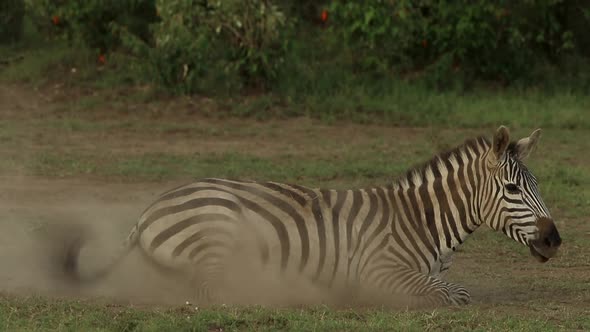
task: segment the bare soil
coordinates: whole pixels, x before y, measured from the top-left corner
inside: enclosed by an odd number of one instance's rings
[[[189,299],[191,290],[152,267],[139,253],[133,253],[103,284],[75,289],[58,281],[53,251],[61,242],[76,235],[77,230],[88,228],[96,240],[89,248],[88,254],[98,258],[116,251],[141,212],[158,194],[185,181],[127,183],[86,177],[60,179],[8,174],[0,177],[0,292],[25,295],[72,296],[103,298],[125,303],[166,304],[182,304]],[[221,119],[196,112],[191,101],[165,101],[141,105],[118,106],[112,109],[88,110],[76,115],[106,125],[105,130],[55,133],[44,133],[38,123],[72,117],[72,112],[67,109],[71,100],[90,94],[83,91],[66,92],[62,87],[46,87],[38,92],[19,86],[0,85],[0,122],[21,124],[20,128],[29,128],[15,135],[16,145],[3,147],[0,140],[0,156],[17,153],[32,154],[40,147],[52,147],[60,151],[94,151],[98,149],[133,154],[149,152],[207,153],[239,150],[251,155],[264,156],[287,152],[296,155],[311,156],[322,153],[321,141],[362,143],[377,134],[399,137],[409,144],[415,135],[429,135],[435,138],[442,133],[438,130],[411,128],[398,128],[344,124],[336,126],[316,123],[309,119],[271,120],[262,124],[252,120]],[[590,285],[590,277],[587,261],[577,259],[579,266],[555,263],[539,265],[530,262],[520,263],[517,256],[500,256],[493,259],[459,252],[448,279],[460,282],[472,289],[473,300],[484,307],[490,305],[505,305],[514,309],[525,303],[532,305],[546,299],[574,306],[586,313],[590,311],[590,295],[585,288],[550,288],[550,281]],[[170,129],[151,133],[144,130],[125,130],[115,125],[125,121],[161,128],[163,122],[173,124]],[[590,226],[574,220],[581,233],[590,234]],[[132,110],[145,106],[149,110],[139,114]],[[334,145],[334,155],[347,146]],[[561,257],[568,257],[567,244]],[[571,248],[573,256],[581,252]],[[215,133],[201,132],[213,128]],[[477,131],[463,130],[466,135]],[[384,145],[384,153],[392,152]],[[184,128],[177,124],[191,124]],[[541,275],[544,282],[536,282]],[[72,229],[72,223],[81,227]]]

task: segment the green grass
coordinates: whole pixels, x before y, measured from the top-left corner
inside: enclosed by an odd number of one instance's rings
[[[539,147],[527,163],[539,179],[544,199],[556,218],[564,243],[559,258],[542,265],[533,261],[526,248],[485,227],[477,231],[460,249],[448,279],[465,285],[473,292],[475,302],[468,307],[404,312],[385,309],[340,309],[328,307],[283,308],[237,307],[195,308],[182,305],[167,307],[136,307],[120,304],[115,306],[110,299],[77,300],[6,295],[0,299],[0,328],[5,330],[202,331],[224,330],[273,331],[279,330],[306,331],[386,331],[507,330],[530,331],[590,330],[586,271],[590,263],[587,253],[590,230],[585,218],[590,212],[590,195],[586,189],[590,183],[589,157],[585,153],[590,146],[586,130],[545,129]],[[91,178],[107,183],[113,181],[163,181],[218,176],[288,181],[310,185],[342,188],[386,183],[412,165],[428,159],[435,152],[455,145],[483,130],[426,128],[407,129],[344,124],[340,127],[310,122],[200,119],[194,122],[152,121],[144,117],[98,120],[81,115],[62,119],[49,111],[43,121],[28,118],[7,120],[0,123],[0,138],[5,137],[0,167],[3,175],[31,175],[49,178]],[[531,128],[512,130],[518,138],[531,132]],[[42,139],[34,141],[41,132]]]
[[[390,90],[377,95],[354,88],[339,92],[335,95],[306,95],[300,103],[291,107],[301,109],[300,113],[323,119],[350,119],[357,122],[366,123],[382,122],[399,125],[410,126],[484,127],[501,123],[514,127],[540,126],[546,128],[590,128],[590,118],[585,114],[590,106],[590,99],[587,95],[567,92],[548,94],[538,91],[525,91],[509,90],[498,92],[483,91],[479,93],[434,92],[422,86],[401,82],[393,82]]]
[[[517,128],[539,126],[545,128],[590,129],[590,118],[586,114],[590,106],[590,94],[565,91],[551,93],[543,91],[510,89],[498,91],[480,91],[464,93],[452,91],[436,92],[420,84],[388,79],[380,84],[390,86],[385,91],[371,92],[370,83],[363,81],[351,82],[349,86],[329,92],[318,92],[291,97],[273,93],[252,97],[233,96],[230,108],[225,106],[228,102],[221,97],[213,100],[213,114],[265,119],[280,117],[306,116],[332,123],[337,120],[347,120],[359,123],[382,123],[405,126],[437,126],[450,127],[454,126],[480,128],[501,123]],[[47,82],[48,78],[59,76],[68,87],[78,88],[86,86],[95,91],[106,92],[114,88],[125,89],[134,81],[121,68],[125,66],[124,60],[113,60],[113,64],[99,71],[89,55],[78,60],[79,55],[65,48],[57,46],[28,52],[21,61],[0,71],[0,80],[7,82],[28,82],[37,85]],[[78,99],[69,106],[68,111],[113,108],[112,99],[99,95],[90,95]],[[134,91],[129,99],[143,99],[153,91]],[[67,67],[77,67],[77,73],[71,73]],[[197,102],[195,108],[205,108]]]
[[[284,79],[266,93],[249,96],[234,93],[226,95],[211,94],[216,96],[205,104],[198,98],[192,107],[208,114],[266,119],[280,117],[307,116],[323,120],[328,123],[342,119],[362,123],[383,123],[400,126],[455,126],[477,128],[503,123],[513,127],[526,127],[539,126],[550,128],[590,129],[590,118],[586,114],[590,106],[590,96],[580,83],[572,82],[550,88],[542,88],[547,82],[559,80],[559,77],[548,77],[536,87],[491,89],[479,85],[468,90],[435,90],[420,81],[411,82],[391,75],[374,75],[348,72],[342,69],[342,63],[338,61],[332,64],[323,63],[319,58],[303,69],[298,67],[285,69]],[[123,101],[151,100],[160,90],[135,75],[136,68],[126,55],[115,53],[108,54],[107,66],[98,66],[96,52],[58,39],[45,41],[30,26],[25,33],[27,37],[20,45],[0,47],[0,59],[17,59],[7,66],[0,66],[0,82],[25,82],[34,86],[56,82],[82,96],[73,99],[66,109],[71,112],[95,109],[125,108]],[[105,98],[105,94],[116,95],[116,98]]]
[[[66,87],[87,87],[101,89],[110,89],[127,85],[133,82],[130,78],[130,72],[124,61],[125,56],[116,54],[108,58],[107,66],[101,66],[97,64],[98,52],[67,41],[64,37],[54,36],[50,37],[42,35],[37,31],[28,17],[25,17],[25,24],[24,37],[20,42],[9,45],[0,45],[0,60],[7,61],[9,64],[0,64],[0,82],[7,83],[26,83],[34,87],[39,87],[45,84],[54,84]]]
[[[145,331],[304,331],[445,331],[449,329],[463,331],[513,330],[522,331],[584,330],[590,328],[590,317],[569,312],[559,303],[550,303],[535,313],[521,316],[512,314],[510,310],[523,310],[509,305],[503,308],[479,309],[474,308],[433,310],[426,312],[415,311],[405,312],[393,312],[384,309],[362,310],[353,310],[347,309],[335,310],[323,307],[296,309],[273,309],[258,307],[222,307],[196,310],[191,306],[180,306],[172,308],[148,309],[141,309],[112,305],[106,307],[95,303],[56,300],[50,301],[43,298],[19,298],[4,296],[0,305],[0,326],[6,330],[127,331],[135,330]]]
[[[314,184],[323,183],[327,185],[348,180],[358,185],[371,179],[384,183],[392,178],[392,174],[399,174],[407,168],[405,164],[387,163],[385,159],[347,157],[339,160],[305,160],[289,155],[265,158],[242,154],[238,152],[214,153],[207,155],[179,155],[160,153],[151,153],[126,156],[98,155],[94,153],[61,153],[48,151],[37,155],[26,163],[27,174],[54,177],[93,175],[104,177],[115,177],[135,181],[139,180],[148,181],[169,179],[198,178],[214,176],[234,178],[267,179],[279,179],[292,182],[296,181]],[[13,166],[18,163],[13,160]]]
[[[559,257],[542,266],[533,261],[526,248],[483,226],[461,247],[448,279],[465,285],[473,292],[475,303],[467,307],[405,312],[382,309],[339,309],[323,307],[270,309],[256,307],[194,308],[181,305],[173,307],[137,307],[113,304],[110,299],[77,300],[0,295],[0,330],[202,331],[231,330],[380,331],[512,330],[525,331],[590,330],[588,286],[590,227],[586,219],[590,212],[590,136],[589,95],[573,90],[515,89],[435,92],[422,84],[382,77],[378,81],[339,72],[337,66],[318,71],[307,68],[310,81],[283,82],[275,92],[256,96],[223,96],[215,99],[163,96],[148,88],[136,88],[123,56],[109,56],[107,67],[96,66],[94,53],[70,48],[64,42],[46,43],[38,40],[34,43],[0,48],[0,58],[23,58],[0,70],[0,89],[31,92],[34,86],[45,96],[53,94],[55,85],[60,85],[60,98],[48,101],[34,93],[20,94],[34,100],[0,101],[0,111],[9,110],[0,120],[0,174],[4,176],[38,176],[51,179],[64,178],[110,182],[180,181],[211,176],[294,182],[316,187],[349,188],[387,183],[413,165],[429,159],[433,153],[459,144],[466,138],[483,133],[489,136],[499,124],[506,124],[520,138],[538,126],[544,129],[541,145],[527,164],[539,180],[541,192],[556,220],[564,241]],[[33,225],[39,229],[47,226],[43,217]],[[18,112],[10,113],[15,102],[23,102]],[[307,119],[291,118],[303,114]]]

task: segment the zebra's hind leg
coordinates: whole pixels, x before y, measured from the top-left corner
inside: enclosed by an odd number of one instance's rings
[[[193,297],[196,304],[208,305],[223,304],[227,299],[224,295],[223,289],[224,287],[223,283],[224,277],[222,268],[216,264],[208,266],[202,266],[202,268],[193,272],[193,277],[191,280],[191,286],[193,290]]]
[[[219,291],[216,287],[206,280],[194,280],[193,285],[193,295],[194,303],[201,305],[208,305],[221,304],[223,299]]]

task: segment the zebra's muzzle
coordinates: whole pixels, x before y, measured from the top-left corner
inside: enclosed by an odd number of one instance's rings
[[[562,241],[558,231],[552,219],[543,217],[537,220],[537,226],[539,230],[539,236],[537,239],[530,242],[529,246],[532,256],[542,263],[547,262],[551,258],[555,256]]]

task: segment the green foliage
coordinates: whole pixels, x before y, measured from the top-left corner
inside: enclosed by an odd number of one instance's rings
[[[329,6],[334,18],[332,29],[357,51],[357,65],[364,70],[376,70],[421,71],[431,80],[438,84],[446,84],[456,76],[463,82],[469,82],[475,79],[499,82],[511,82],[521,79],[527,79],[532,66],[548,61],[555,61],[564,55],[573,53],[576,49],[576,40],[563,15],[564,10],[575,5],[575,1],[555,0],[513,2],[509,1],[444,1],[430,2],[410,0],[395,1],[377,1],[369,2],[335,1]]]
[[[41,27],[51,24],[56,29],[65,34],[68,38],[82,43],[93,49],[99,49],[102,53],[114,49],[120,45],[120,37],[118,33],[121,27],[148,42],[151,38],[149,31],[149,23],[156,21],[155,0],[74,0],[70,1],[58,0],[39,0],[29,4],[31,15],[42,22],[36,23]]]
[[[126,68],[126,76],[137,82],[149,82],[178,94],[201,93],[211,95],[245,92],[272,92],[288,101],[300,101],[312,95],[324,99],[346,94],[359,86],[374,98],[386,94],[392,81],[419,80],[427,86],[455,90],[513,85],[519,88],[532,86],[553,89],[577,89],[586,92],[590,89],[590,77],[586,69],[590,63],[590,38],[586,32],[590,17],[590,3],[582,0],[498,1],[462,1],[382,0],[375,1],[327,0],[318,1],[266,0],[228,0],[224,1],[150,0],[27,0],[28,17],[45,33],[69,36],[70,40],[81,41],[94,52],[117,51],[123,62],[111,68]],[[293,114],[300,114],[305,111],[300,108]]]
[[[300,0],[296,1],[290,0],[274,0],[275,3],[286,11],[290,15],[295,16],[301,19],[301,21],[307,24],[314,22],[319,24],[321,21],[321,12],[327,5],[330,0]]]
[[[380,71],[387,70],[393,64],[399,65],[410,62],[408,51],[414,47],[416,43],[413,36],[418,33],[407,29],[413,29],[419,25],[401,24],[402,20],[407,18],[405,14],[395,13],[396,8],[400,6],[397,2],[387,1],[358,2],[352,1],[333,1],[329,8],[332,18],[332,31],[355,49],[355,65],[361,70],[373,70]]]
[[[23,0],[2,0],[0,3],[0,44],[12,43],[17,41],[21,38],[23,31],[23,21],[25,9],[25,5]]]
[[[151,46],[129,34],[124,34],[124,44],[131,49],[132,53],[136,56],[136,71],[146,80],[176,93],[187,94],[211,90],[211,86],[220,86],[219,81],[230,76],[229,72],[225,71],[224,55],[220,52],[222,46],[210,38],[210,32],[198,25],[192,30],[183,25],[181,20],[170,19],[164,21],[155,28],[155,45]]]
[[[230,48],[230,55],[231,67],[236,70],[251,83],[260,83],[273,81],[282,62],[286,47],[283,30],[288,23],[285,17],[278,7],[266,0],[236,0],[230,1],[218,2],[217,8],[212,9],[211,17],[205,23],[216,31]]]
[[[285,34],[290,24],[280,9],[267,0],[204,2],[197,4],[180,0],[173,1],[158,1],[157,6],[161,22],[153,26],[154,45],[149,45],[129,36],[125,40],[127,45],[138,55],[145,59],[143,69],[150,78],[162,86],[177,92],[190,93],[206,91],[211,92],[239,87],[265,87],[276,80],[288,46]]]

